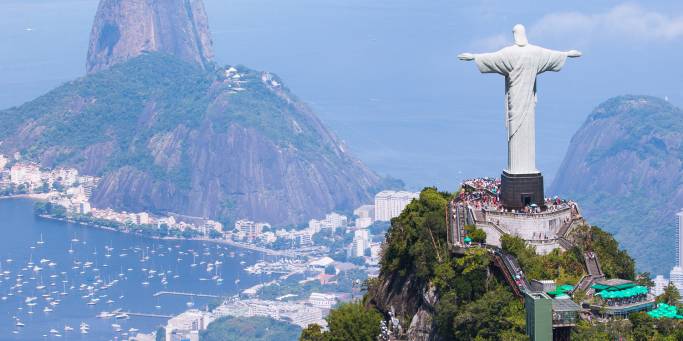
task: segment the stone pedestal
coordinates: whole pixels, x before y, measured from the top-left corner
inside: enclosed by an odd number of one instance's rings
[[[507,209],[513,209],[518,210],[532,204],[536,204],[540,207],[544,207],[544,192],[543,177],[541,173],[527,174],[510,174],[504,171],[501,176],[500,199],[503,206]]]

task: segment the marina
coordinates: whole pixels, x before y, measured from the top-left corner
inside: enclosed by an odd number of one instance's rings
[[[6,236],[0,242],[0,339],[15,340],[54,339],[64,338],[84,340],[126,338],[138,331],[149,332],[164,324],[165,320],[192,307],[199,308],[222,297],[230,297],[244,289],[273,279],[268,276],[250,274],[242,269],[264,259],[265,255],[248,250],[238,250],[230,246],[197,241],[157,240],[85,227],[81,225],[36,218],[33,214],[33,202],[26,199],[0,200],[0,232]]]

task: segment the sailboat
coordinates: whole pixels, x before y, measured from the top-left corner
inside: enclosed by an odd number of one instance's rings
[[[43,245],[44,243],[43,236],[41,232],[40,236],[40,240],[36,242],[39,245]]]

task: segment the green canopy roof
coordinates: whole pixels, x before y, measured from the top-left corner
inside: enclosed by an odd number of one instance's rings
[[[613,291],[607,290],[603,290],[596,294],[600,296],[604,299],[612,299],[616,298],[618,299],[623,298],[627,298],[643,294],[646,294],[650,291],[646,287],[642,286],[635,286],[630,288],[622,290]]]
[[[597,291],[605,291],[603,290],[612,291],[617,291],[635,287],[636,285],[635,283],[629,282],[631,283],[626,283],[615,285],[599,284],[595,284],[591,286],[591,287]]]
[[[676,306],[669,305],[664,303],[660,303],[657,308],[651,311],[647,312],[647,314],[654,318],[668,318],[683,319],[682,315],[678,314]]]
[[[570,291],[574,289],[574,286],[566,284],[562,285],[561,285],[556,289],[567,292],[565,291]]]

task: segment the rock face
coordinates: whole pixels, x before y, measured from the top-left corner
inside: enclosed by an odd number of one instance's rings
[[[207,17],[202,0],[101,0],[92,29],[87,60],[87,72],[90,73],[102,70],[140,55],[144,52],[162,52],[176,56],[184,60],[207,68],[213,60],[213,50]]]
[[[0,152],[10,156],[17,151],[46,167],[71,166],[86,174],[104,177],[92,196],[95,206],[130,211],[172,212],[227,221],[246,218],[278,224],[301,223],[334,210],[348,210],[370,201],[379,184],[380,178],[348,153],[338,139],[328,131],[310,109],[291,94],[277,76],[244,68],[229,68],[208,72],[167,54],[146,54],[64,85],[39,98],[20,107],[0,112]]]
[[[568,151],[552,186],[552,191],[578,200],[585,215],[593,222],[604,227],[616,237],[637,260],[640,270],[662,273],[668,272],[674,264],[675,238],[675,213],[679,211],[683,204],[683,112],[662,99],[646,96],[623,96],[608,100],[597,107],[572,139]]]
[[[397,276],[387,276],[389,277],[379,276],[379,286],[371,288],[368,304],[375,307],[389,319],[390,312],[401,321],[402,328],[408,327],[399,331],[393,331],[402,339],[414,341],[438,341],[442,339],[436,333],[434,322],[434,310],[439,298],[433,286],[418,283],[412,275],[404,279]]]

